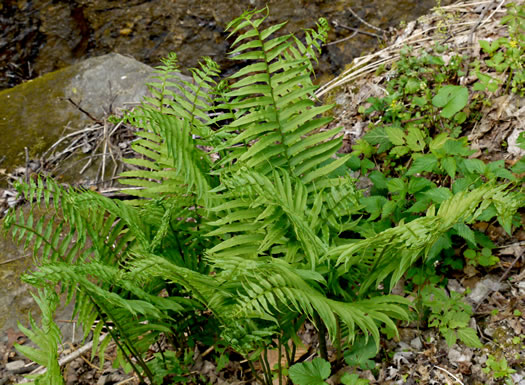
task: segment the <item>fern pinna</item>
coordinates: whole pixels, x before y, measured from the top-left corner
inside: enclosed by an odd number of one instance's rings
[[[264,368],[267,350],[277,344],[292,365],[298,329],[308,318],[320,332],[321,353],[326,355],[325,331],[336,345],[351,344],[360,333],[379,344],[380,328],[396,333],[395,320],[408,319],[408,300],[387,293],[408,268],[426,254],[442,233],[456,224],[472,221],[492,202],[506,222],[523,202],[523,196],[487,186],[455,195],[436,209],[430,207],[427,216],[379,233],[367,239],[348,239],[344,236],[355,227],[362,213],[359,199],[362,195],[344,167],[348,157],[337,154],[341,144],[340,128],[325,129],[332,118],[325,116],[332,106],[323,106],[316,100],[311,76],[313,63],[328,30],[326,20],[320,20],[316,30],[305,31],[306,44],[292,35],[279,34],[284,24],[263,28],[267,10],[247,12],[227,26],[231,34],[237,36],[232,45],[231,59],[249,61],[243,68],[222,82],[216,63],[207,58],[192,73],[192,83],[178,78],[175,54],[165,59],[142,106],[124,117],[140,130],[133,145],[138,157],[126,160],[130,169],[121,174],[121,184],[134,186],[124,190],[134,199],[122,200],[106,198],[94,192],[61,187],[54,181],[40,179],[18,186],[20,194],[29,202],[29,209],[11,210],[3,223],[17,241],[32,248],[38,267],[22,279],[46,290],[40,299],[48,328],[52,328],[51,307],[43,300],[55,301],[53,288],[60,286],[70,299],[75,297],[76,313],[87,335],[92,329],[96,342],[104,327],[109,333],[101,345],[101,355],[111,339],[117,343],[120,363],[154,382],[153,364],[144,361],[150,345],[165,337],[180,353],[190,345],[225,345],[252,360],[261,359]],[[47,352],[56,359],[55,335],[40,344],[43,351],[21,350],[35,360]],[[49,366],[59,382],[55,363],[39,361]],[[271,383],[271,375],[262,380]]]

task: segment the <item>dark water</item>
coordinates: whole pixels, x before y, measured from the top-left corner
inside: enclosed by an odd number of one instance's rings
[[[372,24],[383,29],[397,25],[400,21],[414,19],[435,5],[433,0],[207,0],[72,0],[68,1],[48,0],[0,0],[0,89],[11,87],[23,81],[71,64],[88,57],[114,52],[132,56],[145,63],[155,65],[171,51],[177,52],[182,68],[195,66],[202,55],[211,56],[225,68],[228,45],[224,28],[228,22],[248,9],[260,8],[268,4],[270,8],[270,23],[288,20],[288,31],[295,32],[302,28],[314,27],[317,18],[322,17],[340,24],[373,32],[377,32],[365,26],[349,11],[348,6],[363,19]],[[335,74],[354,57],[378,44],[377,38],[360,34],[343,43],[326,47],[321,62],[321,72]],[[350,35],[350,31],[338,27],[332,31],[329,37],[331,41]]]

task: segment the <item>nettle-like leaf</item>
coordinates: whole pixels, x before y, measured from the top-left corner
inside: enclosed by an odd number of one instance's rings
[[[369,369],[373,369],[375,366],[375,362],[371,359],[375,357],[378,353],[378,349],[373,340],[366,340],[363,336],[359,336],[361,337],[357,338],[351,348],[345,351],[344,356],[345,362],[349,365],[355,367],[359,367],[363,370]]]

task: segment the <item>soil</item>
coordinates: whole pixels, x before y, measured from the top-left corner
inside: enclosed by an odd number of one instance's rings
[[[497,246],[495,255],[501,260],[497,265],[485,269],[468,266],[449,278],[447,290],[459,292],[469,291],[467,298],[475,311],[470,326],[476,329],[484,346],[480,349],[472,349],[460,344],[449,347],[439,332],[418,323],[400,325],[398,339],[384,340],[373,371],[357,371],[362,378],[367,378],[371,384],[471,384],[480,385],[503,384],[505,379],[498,376],[498,372],[486,370],[489,357],[506,358],[509,367],[516,371],[510,376],[514,384],[525,385],[525,231],[521,230],[510,236],[494,223],[478,223],[479,229],[485,232]],[[509,1],[476,1],[442,8],[437,12],[399,30],[386,48],[355,60],[349,70],[321,88],[318,93],[338,102],[337,124],[343,126],[345,150],[350,151],[352,144],[366,132],[369,122],[363,119],[357,108],[371,96],[380,95],[389,72],[377,76],[375,72],[379,64],[393,61],[402,45],[409,44],[420,50],[427,48],[437,41],[446,41],[460,52],[466,52],[478,59],[481,54],[477,40],[482,39],[495,39],[505,32],[499,23],[505,11],[503,5]],[[523,130],[523,98],[513,96],[497,111],[487,108],[477,130],[467,133],[475,148],[479,150],[474,156],[486,159],[504,159],[510,165],[522,154],[509,152],[501,143],[509,140],[515,129]],[[103,368],[99,368],[98,357],[91,359],[88,352],[65,366],[67,384],[138,384],[137,377],[109,368],[113,350],[108,353]],[[211,384],[251,384],[242,362],[232,362],[218,374],[214,363],[205,359],[208,352],[201,351],[196,347],[192,373],[203,374]],[[21,372],[33,369],[34,365],[23,358],[12,347],[13,342],[25,343],[23,335],[13,330],[6,346],[0,346],[2,361],[0,372],[0,385],[21,382]],[[312,326],[306,323],[301,332],[303,348],[299,353],[304,358],[310,358],[318,343]],[[354,368],[344,367],[327,380],[329,384],[338,384],[343,372],[353,372]],[[27,365],[25,369],[7,370],[6,365],[13,369],[16,362]],[[435,27],[444,21],[447,27],[445,32]],[[275,353],[270,362],[271,367],[280,358]],[[464,78],[461,84],[472,85],[472,79]],[[112,194],[113,190],[99,188],[101,193]],[[334,359],[335,352],[331,349],[329,358]],[[70,346],[72,351],[81,346]],[[469,45],[471,34],[474,44]],[[70,350],[64,350],[66,356]]]

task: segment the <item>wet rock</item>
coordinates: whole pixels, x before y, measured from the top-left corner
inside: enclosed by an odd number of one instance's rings
[[[483,333],[488,336],[491,337],[494,335],[495,331],[495,329],[493,327],[489,326],[484,329]]]
[[[519,372],[511,374],[511,377],[515,385],[525,385],[525,372]]]
[[[423,345],[420,338],[418,336],[410,341],[410,346],[414,348],[414,349],[418,351],[422,349],[423,347]]]
[[[120,382],[124,379],[123,375],[117,372],[113,373],[105,374],[101,376],[100,376],[96,384],[99,385],[114,384]]]
[[[59,138],[66,126],[71,130],[80,129],[93,122],[91,118],[74,106],[68,98],[96,119],[101,119],[106,115],[117,110],[141,101],[148,91],[145,83],[151,79],[154,69],[129,57],[114,53],[88,59],[82,62],[48,74],[6,90],[0,91],[0,130],[2,137],[0,144],[0,153],[6,157],[3,166],[9,169],[15,165],[25,164],[25,156],[24,147],[28,147],[30,158],[35,158]]]
[[[507,139],[508,145],[507,152],[517,157],[521,157],[525,155],[525,150],[520,147],[519,146],[517,142],[519,135],[525,130],[522,128],[515,128],[512,133],[511,133]]]
[[[77,384],[79,379],[75,372],[71,374],[68,374],[66,380],[66,384],[68,385],[72,385]]]
[[[464,293],[466,289],[460,284],[458,280],[454,279],[450,279],[447,284],[447,289],[452,292]]]
[[[521,281],[517,283],[518,288],[521,295],[525,295],[525,281]]]

